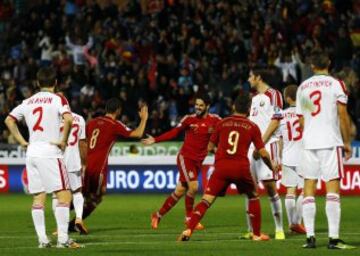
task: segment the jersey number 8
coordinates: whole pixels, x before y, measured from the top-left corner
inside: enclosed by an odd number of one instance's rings
[[[100,130],[98,129],[94,129],[94,131],[93,131],[91,136],[89,148],[91,149],[95,148],[99,134],[100,134]]]

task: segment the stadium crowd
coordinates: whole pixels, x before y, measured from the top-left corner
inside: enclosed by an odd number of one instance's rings
[[[232,100],[239,90],[249,90],[248,76],[250,67],[257,65],[267,66],[274,71],[274,80],[269,84],[280,90],[289,84],[298,84],[311,75],[308,57],[311,50],[317,47],[325,49],[331,54],[333,75],[344,80],[350,93],[349,111],[360,132],[360,49],[360,2],[348,0],[299,0],[295,1],[247,0],[200,0],[141,0],[136,1],[54,0],[29,1],[1,0],[0,5],[0,129],[0,142],[15,143],[4,126],[4,119],[10,110],[34,92],[36,73],[40,66],[54,65],[58,73],[58,87],[66,93],[73,111],[89,119],[103,113],[105,100],[116,95],[124,102],[122,121],[132,127],[136,123],[138,107],[145,101],[149,104],[150,115],[147,132],[155,136],[174,126],[181,117],[191,111],[196,92],[209,91],[213,101],[211,112],[224,116],[230,113]]]

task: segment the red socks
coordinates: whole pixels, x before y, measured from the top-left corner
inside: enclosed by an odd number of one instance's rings
[[[194,197],[190,196],[187,194],[186,193],[185,199],[185,203],[186,217],[190,217],[193,210],[194,201]]]
[[[159,211],[159,215],[162,216],[166,214],[170,209],[174,207],[180,198],[175,195],[175,193],[172,193],[165,201],[160,210]]]
[[[196,226],[200,221],[206,212],[210,205],[206,200],[200,200],[202,201],[198,204],[197,204],[195,208],[191,214],[191,217],[189,221],[188,222],[188,228],[192,231],[194,230]]]
[[[254,235],[259,236],[260,236],[261,226],[261,210],[259,198],[248,199],[248,212],[250,219]]]

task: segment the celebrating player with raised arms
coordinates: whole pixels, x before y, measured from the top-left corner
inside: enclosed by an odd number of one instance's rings
[[[37,74],[37,78],[40,91],[31,97],[23,101],[22,104],[13,109],[5,121],[11,133],[23,147],[27,147],[26,158],[26,166],[28,179],[29,191],[33,196],[32,216],[39,243],[39,248],[46,248],[51,246],[48,238],[46,234],[44,209],[46,198],[46,193],[55,193],[58,200],[55,211],[55,215],[58,233],[58,238],[57,247],[80,248],[78,244],[69,239],[68,234],[69,212],[69,206],[71,201],[71,197],[68,174],[63,161],[63,152],[68,142],[68,139],[73,119],[67,100],[63,97],[55,94],[54,91],[56,84],[56,72],[51,68],[41,68]],[[24,119],[29,131],[30,136],[28,142],[23,138],[18,129],[16,122]],[[61,137],[60,130],[60,126],[63,119],[63,132]]]
[[[305,180],[304,187],[303,214],[304,223],[306,230],[307,239],[304,248],[316,248],[315,233],[315,218],[316,210],[315,199],[316,185],[319,178],[326,182],[326,214],[328,222],[329,241],[328,246],[329,249],[349,249],[354,247],[348,245],[339,239],[340,217],[341,210],[340,205],[340,181],[343,175],[344,170],[343,163],[343,150],[345,153],[345,158],[349,159],[351,157],[350,122],[346,106],[348,98],[344,83],[330,76],[328,72],[330,61],[327,53],[320,50],[314,50],[311,57],[311,65],[314,75],[302,83],[298,89],[297,94],[297,101],[296,112],[300,119],[300,123],[303,128],[303,139],[304,149],[301,158],[301,167],[300,169]]]
[[[125,126],[124,124],[117,120],[120,115],[122,108],[121,101],[115,97],[106,102],[105,112],[106,111],[105,116],[98,117],[91,120],[86,124],[87,146],[86,168],[84,178],[84,182],[83,193],[85,200],[83,212],[83,219],[87,218],[96,208],[101,203],[102,198],[106,191],[108,156],[113,145],[117,141],[119,137],[126,138],[139,138],[143,135],[148,117],[148,109],[146,105],[141,107],[139,114],[140,119],[140,123],[136,129],[132,130]],[[69,225],[69,230],[75,230],[76,219],[73,219]]]
[[[177,164],[180,175],[180,179],[174,191],[165,201],[160,209],[151,215],[151,224],[153,229],[157,229],[161,218],[171,209],[173,208],[182,196],[186,193],[185,200],[186,220],[188,220],[193,209],[194,199],[198,189],[198,174],[201,169],[202,163],[208,153],[207,146],[211,135],[214,130],[217,123],[221,120],[219,116],[208,113],[210,105],[210,97],[206,94],[196,96],[195,103],[195,114],[185,116],[177,126],[171,130],[155,138],[150,136],[149,138],[143,140],[144,145],[150,145],[155,143],[172,139],[178,136],[180,132],[185,131],[185,137],[184,142],[177,157]],[[199,223],[196,229],[203,229],[203,226]]]
[[[215,169],[210,179],[201,202],[195,207],[192,213],[186,229],[178,238],[179,241],[185,241],[189,240],[196,226],[205,214],[208,209],[218,196],[224,195],[229,185],[233,183],[236,185],[239,193],[245,193],[248,198],[248,208],[250,219],[253,229],[253,234],[252,239],[258,241],[264,241],[269,240],[268,236],[260,233],[261,227],[261,212],[259,199],[256,193],[256,185],[249,168],[250,166],[248,156],[248,152],[251,142],[255,146],[264,162],[270,170],[274,170],[269,155],[264,146],[259,128],[247,118],[250,105],[250,99],[247,93],[238,97],[234,103],[234,114],[226,118],[219,122],[214,133],[212,134],[208,148],[210,152],[217,146],[215,158]]]

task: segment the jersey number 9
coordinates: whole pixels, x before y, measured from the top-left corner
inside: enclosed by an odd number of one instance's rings
[[[232,155],[236,154],[237,150],[238,143],[239,139],[239,133],[236,131],[231,131],[229,134],[228,138],[228,142],[231,147],[231,148],[226,151],[228,154]]]

